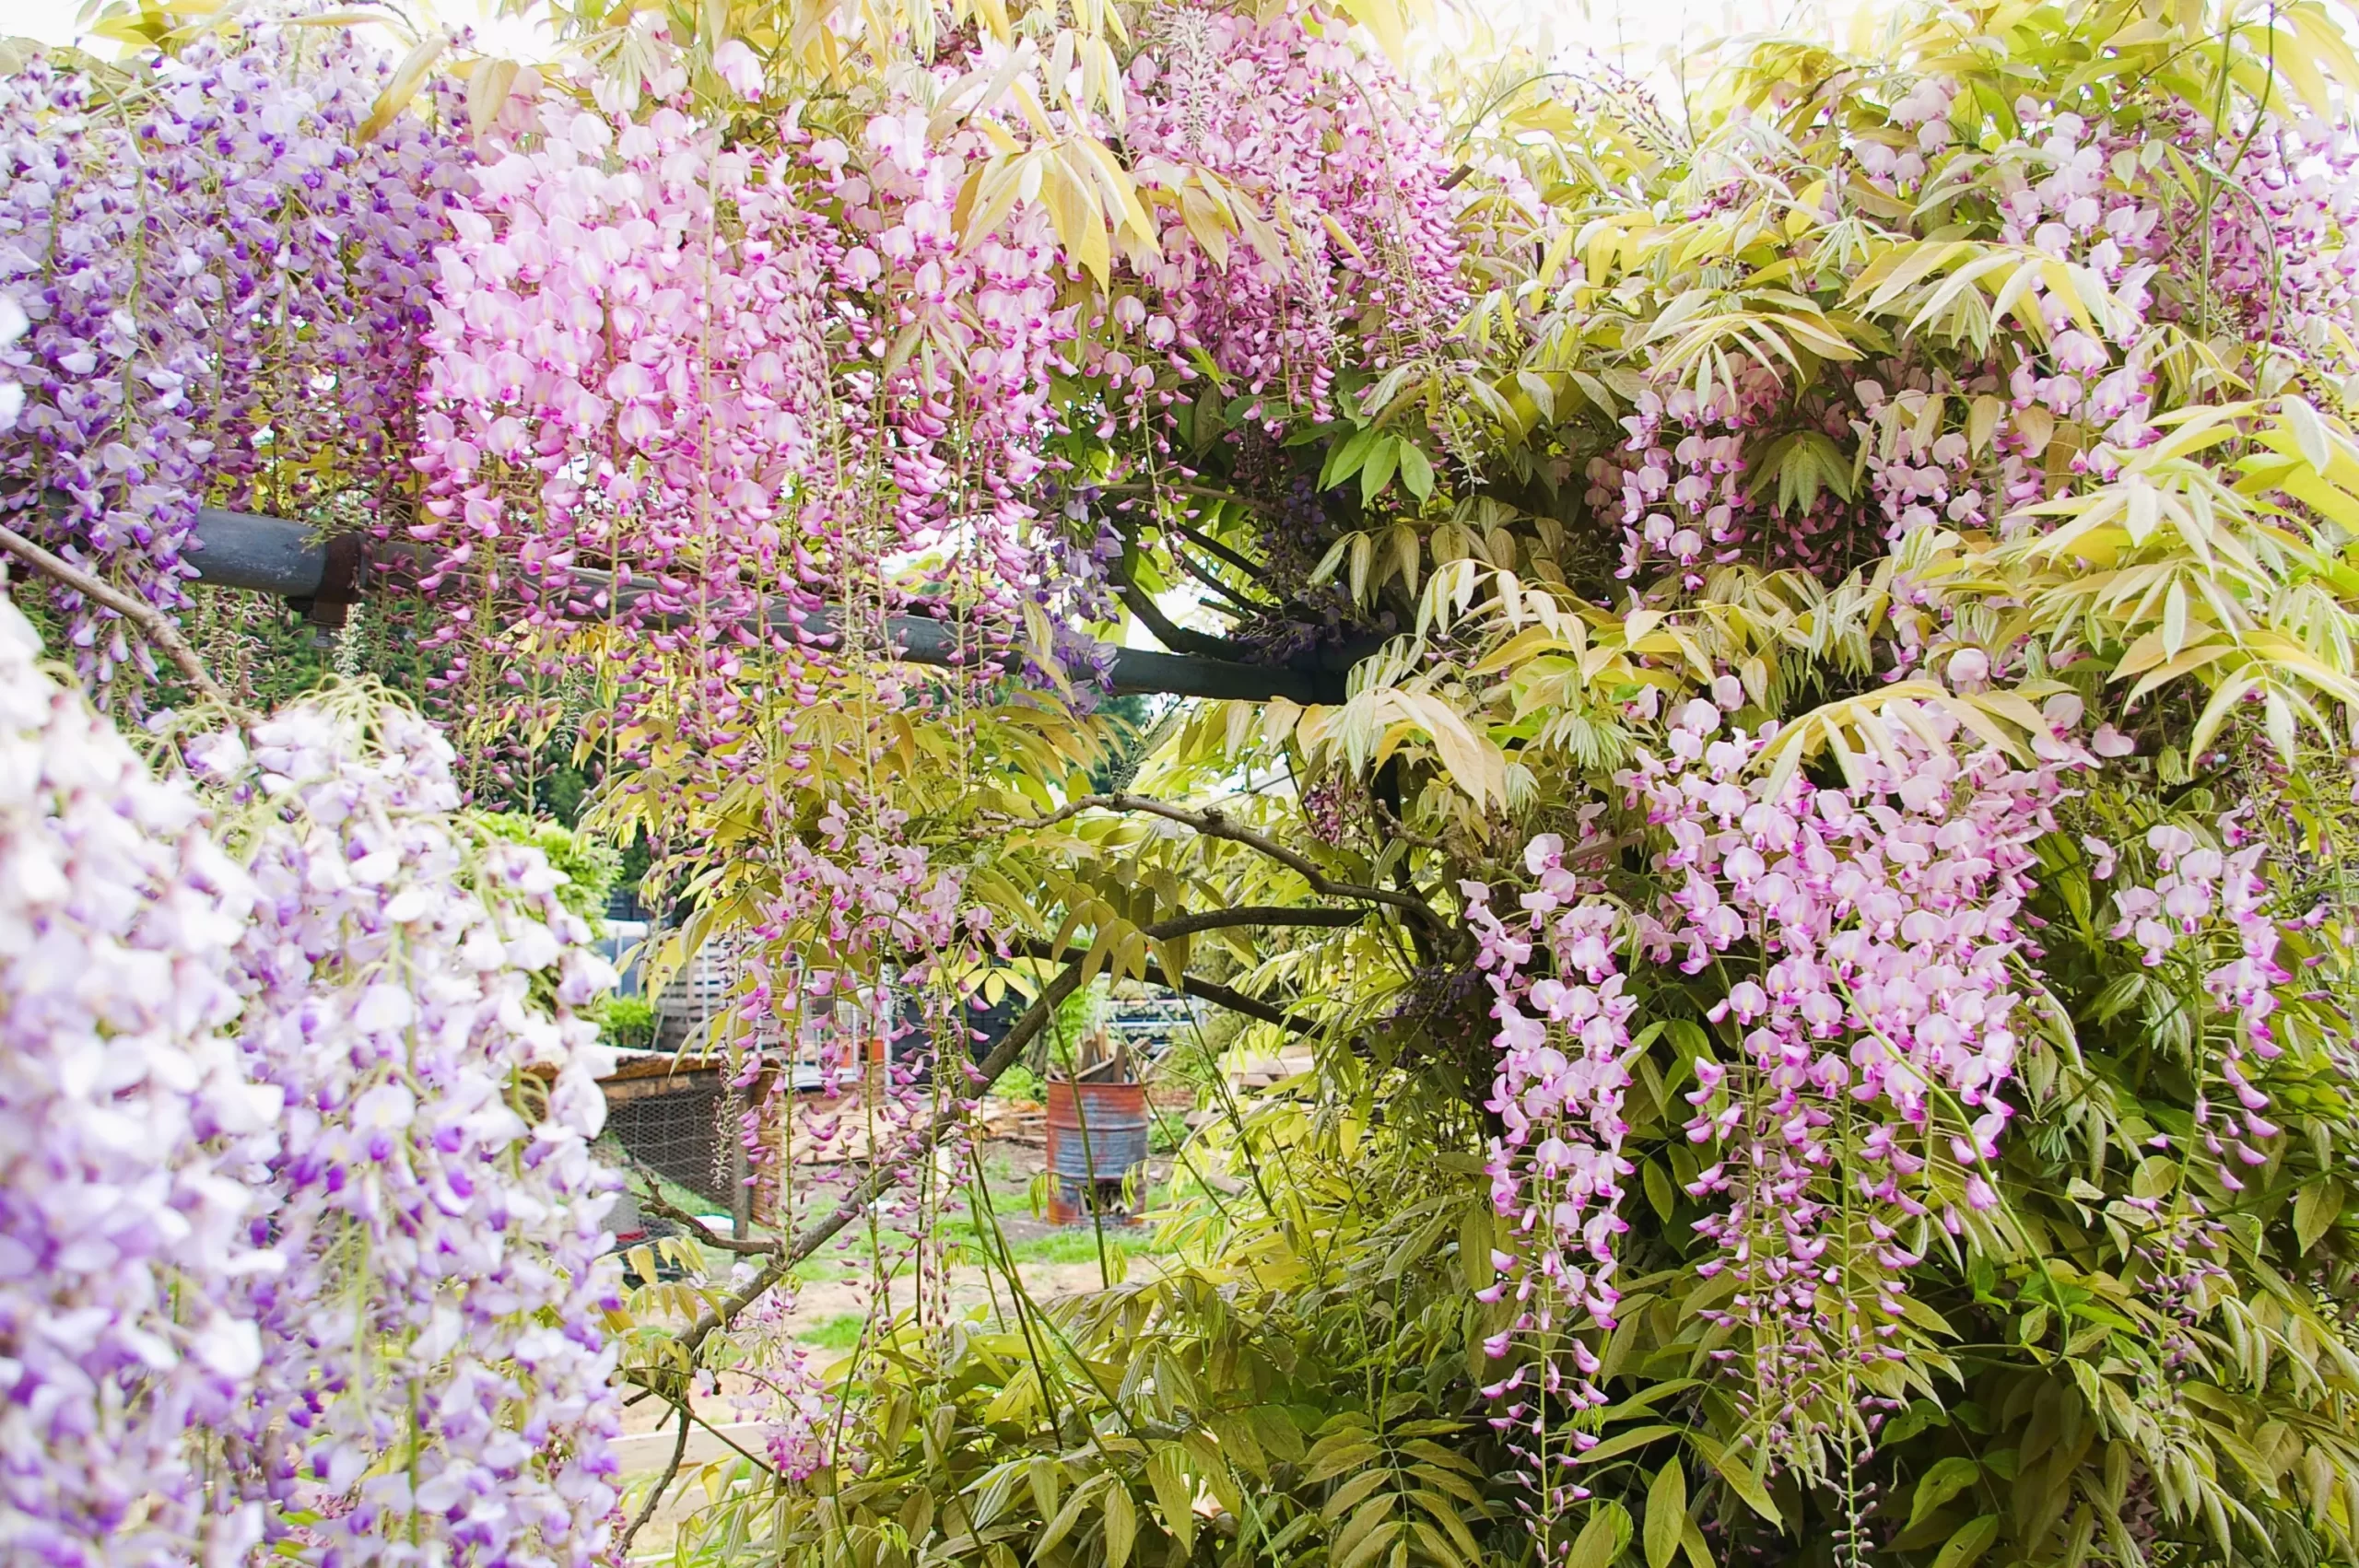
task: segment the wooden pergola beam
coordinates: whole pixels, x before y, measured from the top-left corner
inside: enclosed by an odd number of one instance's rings
[[[365,589],[365,569],[371,556],[383,565],[421,565],[419,547],[397,543],[370,546],[358,534],[324,539],[304,523],[263,515],[209,509],[200,511],[187,558],[205,584],[265,593],[295,602],[304,609],[356,603]],[[1116,693],[1162,694],[1222,700],[1263,701],[1280,697],[1305,705],[1341,702],[1350,660],[1338,652],[1269,666],[1202,656],[1115,647],[1110,651],[1109,677]],[[896,658],[947,668],[957,651],[957,628],[925,617],[898,615],[888,621]],[[802,626],[825,636],[830,630],[828,611],[805,615]]]

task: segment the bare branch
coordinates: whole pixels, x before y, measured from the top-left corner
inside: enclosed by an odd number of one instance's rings
[[[0,546],[52,579],[114,613],[130,623],[176,666],[185,679],[206,699],[233,711],[243,710],[214,679],[169,616],[57,556],[14,531],[0,526]]]
[[[1313,893],[1322,896],[1356,898],[1400,909],[1432,936],[1446,935],[1441,919],[1428,904],[1410,894],[1330,879],[1312,860],[1257,830],[1232,821],[1216,810],[1194,810],[1148,797],[1119,792],[1084,797],[1041,817],[1014,819],[1012,826],[1043,827],[1094,809],[1149,814],[1186,825],[1205,836],[1243,844],[1302,874]]]
[[[1211,570],[1199,563],[1184,550],[1174,544],[1169,547],[1170,556],[1191,579],[1230,606],[1239,614],[1268,614],[1275,611],[1278,606],[1268,603],[1257,603],[1248,599],[1238,590],[1218,579]]]
[[[1229,909],[1199,912],[1180,916],[1139,929],[1148,938],[1162,942],[1204,930],[1246,926],[1337,928],[1357,925],[1367,917],[1365,910],[1313,908],[1287,906],[1243,906]]]
[[[1249,1017],[1298,1033],[1310,1033],[1310,1026],[1296,1020],[1285,1009],[1266,1000],[1191,974],[1181,973],[1175,979],[1150,957],[1141,978],[1149,983],[1197,997]],[[1070,948],[1054,952],[1045,943],[1032,943],[1022,949],[1024,956],[1053,962],[1075,962],[1086,954]]]
[[[1263,579],[1269,568],[1265,566],[1256,564],[1238,552],[1192,526],[1168,519],[1157,520],[1160,526],[1174,530],[1209,553],[1235,567],[1259,581]]]
[[[688,1228],[698,1241],[716,1249],[749,1256],[767,1256],[776,1253],[785,1246],[783,1239],[745,1240],[722,1235],[708,1227],[702,1220],[664,1200],[651,1186],[639,1200],[642,1209]]]
[[[668,1464],[654,1482],[641,1508],[617,1538],[615,1554],[617,1561],[625,1560],[635,1537],[652,1516],[682,1466],[691,1427],[687,1407],[675,1404],[675,1411],[679,1421],[679,1433]]]
[[[1173,652],[1218,659],[1231,662],[1240,662],[1244,649],[1226,638],[1180,626],[1155,603],[1153,597],[1128,581],[1121,585],[1121,597],[1127,607]]]

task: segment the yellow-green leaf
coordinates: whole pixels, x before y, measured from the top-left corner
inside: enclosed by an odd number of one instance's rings
[[[2301,1188],[2294,1207],[2294,1218],[2297,1241],[2301,1250],[2306,1252],[2335,1222],[2343,1205],[2344,1193],[2340,1182],[2320,1176]]]
[[[1135,1539],[1137,1524],[1135,1507],[1127,1489],[1118,1481],[1108,1488],[1104,1501],[1104,1561],[1107,1568],[1125,1568]]]
[[[1684,1463],[1676,1456],[1663,1465],[1649,1487],[1646,1507],[1644,1547],[1649,1568],[1667,1568],[1678,1553],[1686,1519],[1687,1492]]]
[[[1934,1559],[1932,1568],[1966,1568],[1980,1558],[1997,1539],[2000,1527],[1999,1515],[1984,1514],[1961,1527],[1943,1545]]]
[[[1607,1502],[1595,1510],[1575,1540],[1567,1560],[1567,1568],[1607,1568],[1618,1556],[1631,1535],[1631,1522],[1625,1509],[1618,1503]]]

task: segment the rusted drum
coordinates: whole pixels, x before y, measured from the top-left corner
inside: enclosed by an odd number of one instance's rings
[[[1054,1222],[1066,1224],[1087,1214],[1086,1194],[1097,1189],[1100,1210],[1109,1207],[1104,1187],[1119,1183],[1147,1159],[1150,1119],[1145,1084],[1135,1082],[1079,1083],[1054,1080],[1046,1086],[1047,1163],[1053,1181],[1049,1213]]]

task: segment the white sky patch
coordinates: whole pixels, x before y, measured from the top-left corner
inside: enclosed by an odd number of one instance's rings
[[[548,33],[538,22],[495,16],[495,0],[442,0],[404,9],[427,26],[454,30],[472,29],[479,48],[487,53],[529,61],[546,57],[552,51]],[[84,41],[85,12],[96,9],[90,0],[0,0],[0,37],[23,37],[53,46],[81,42],[94,54],[111,59],[119,51],[107,41]]]

